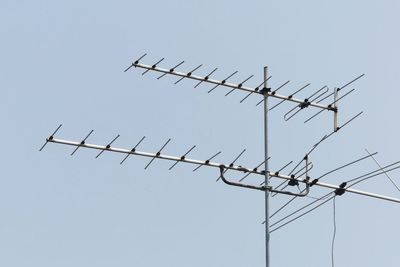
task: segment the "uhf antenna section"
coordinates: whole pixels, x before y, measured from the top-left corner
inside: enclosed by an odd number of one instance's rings
[[[208,92],[210,93],[219,86],[226,87],[232,89],[225,95],[229,95],[233,90],[238,90],[246,92],[250,94],[254,93],[263,95],[265,93],[272,97],[280,99],[286,101],[294,102],[300,104],[316,107],[323,109],[332,110],[333,107],[314,102],[306,101],[303,99],[295,98],[293,93],[291,96],[286,96],[278,94],[277,92],[280,88],[274,90],[270,90],[264,91],[262,86],[267,80],[263,81],[259,86],[253,87],[245,86],[244,83],[251,79],[254,75],[250,76],[243,81],[239,83],[232,83],[227,80],[231,78],[239,72],[237,71],[232,73],[223,79],[221,80],[212,79],[211,76],[213,74],[219,69],[215,67],[211,72],[204,76],[194,75],[193,72],[199,69],[202,65],[202,64],[191,70],[187,72],[181,72],[176,70],[176,68],[182,65],[186,61],[182,61],[175,66],[171,68],[162,68],[157,65],[163,60],[160,60],[153,64],[149,65],[144,64],[140,62],[147,54],[144,54],[132,63],[129,67],[125,69],[125,72],[131,69],[132,67],[144,69],[146,73],[150,71],[161,73],[162,74],[158,78],[164,77],[166,75],[171,75],[176,76],[181,78],[177,81],[180,81],[185,78],[198,81],[198,83],[193,87],[198,87],[202,83],[206,83],[214,85]],[[282,87],[288,83],[287,81]]]
[[[163,58],[150,65],[141,63],[141,60],[148,54],[144,54],[132,62],[130,66],[124,70],[125,72],[133,68],[131,67],[144,69],[143,75],[149,72],[156,72],[162,74],[156,78],[159,79],[167,75],[176,76],[180,78],[174,83],[176,84],[185,79],[194,80],[198,82],[193,86],[196,88],[202,83],[211,84],[213,87],[207,91],[210,93],[218,87],[225,87],[230,89],[224,96],[230,95],[233,91],[238,90],[247,93],[245,97],[240,100],[242,104],[250,95],[256,94],[281,100],[268,110],[272,110],[279,106],[285,102],[291,102],[297,104],[283,115],[286,122],[291,119],[301,111],[309,107],[313,107],[319,109],[319,111],[306,120],[305,123],[313,119],[324,111],[333,111],[333,124],[335,130],[339,129],[338,120],[338,102],[351,93],[355,91],[355,88],[339,97],[339,92],[365,75],[363,74],[359,76],[342,86],[334,89],[332,93],[326,95],[329,91],[329,87],[325,85],[304,99],[298,98],[295,96],[310,86],[310,84],[305,85],[288,95],[279,94],[278,91],[287,85],[290,81],[286,81],[275,89],[264,86],[271,77],[265,77],[262,83],[254,87],[246,86],[245,83],[255,76],[251,75],[239,83],[234,83],[227,81],[239,72],[235,71],[221,80],[213,79],[211,77],[219,68],[215,68],[204,76],[197,75],[193,74],[204,65],[202,63],[187,72],[178,71],[177,68],[183,65],[186,61],[182,61],[170,68],[163,68],[158,65],[165,59]],[[327,104],[321,103],[333,95],[333,101]],[[257,106],[265,101],[264,98],[255,105]]]

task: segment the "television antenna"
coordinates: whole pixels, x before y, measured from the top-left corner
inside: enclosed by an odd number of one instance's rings
[[[400,161],[384,166],[380,165],[373,156],[377,154],[365,151],[369,154],[338,167],[312,179],[309,171],[314,167],[311,158],[311,154],[319,145],[360,116],[362,111],[352,117],[340,126],[338,121],[339,109],[338,105],[340,100],[356,90],[354,89],[349,90],[339,97],[339,93],[364,76],[364,74],[358,76],[342,86],[334,89],[332,93],[326,85],[314,92],[304,99],[295,96],[311,85],[307,84],[287,96],[277,92],[291,82],[287,81],[275,89],[268,87],[268,81],[271,77],[268,73],[268,67],[264,67],[263,81],[255,87],[244,86],[244,83],[250,80],[254,74],[239,83],[232,83],[227,80],[231,78],[238,72],[234,72],[222,80],[217,80],[210,78],[218,69],[214,69],[203,77],[193,74],[204,65],[199,65],[187,72],[180,72],[175,69],[184,64],[184,60],[169,69],[162,68],[158,66],[165,58],[162,58],[153,64],[147,65],[139,62],[148,54],[144,54],[132,63],[125,71],[126,72],[132,68],[143,69],[142,75],[152,71],[160,74],[157,79],[170,75],[178,77],[175,84],[187,79],[196,81],[195,88],[203,84],[211,84],[212,88],[207,92],[210,93],[218,87],[228,88],[227,96],[236,90],[246,93],[239,103],[243,103],[252,95],[256,95],[262,98],[256,105],[264,104],[264,160],[255,167],[245,167],[234,164],[245,153],[245,149],[229,164],[218,163],[212,160],[222,152],[217,153],[204,160],[191,159],[187,155],[197,147],[191,146],[185,153],[180,156],[167,155],[162,153],[163,149],[168,145],[171,139],[167,140],[157,152],[146,152],[138,149],[145,137],[144,135],[132,148],[119,148],[111,145],[121,136],[118,135],[105,145],[99,145],[87,143],[87,139],[92,135],[93,129],[80,141],[71,141],[54,137],[62,126],[61,123],[47,139],[40,149],[41,152],[48,143],[55,143],[74,147],[73,156],[81,147],[100,151],[95,158],[100,157],[105,152],[111,152],[125,154],[120,163],[121,165],[132,155],[151,158],[145,168],[146,170],[156,158],[174,162],[169,169],[173,169],[178,163],[185,163],[195,165],[195,171],[204,166],[219,169],[219,176],[216,181],[220,179],[226,184],[233,186],[265,192],[265,231],[266,267],[270,267],[270,234],[282,227],[317,208],[337,196],[341,196],[346,192],[393,202],[400,203],[399,198],[382,195],[353,188],[356,184],[380,175],[384,175],[389,178],[392,184],[400,191],[395,182],[389,177],[388,173],[400,168]],[[268,120],[269,112],[285,102],[294,103],[294,107],[284,114],[284,120],[288,121],[304,110],[310,108],[317,109],[316,113],[303,122],[307,123],[325,111],[333,113],[333,131],[320,138],[288,174],[280,173],[294,161],[292,161],[276,171],[269,170],[269,138],[268,134],[269,126]],[[343,182],[338,185],[322,182],[321,179],[330,174],[366,159],[371,158],[375,161],[379,168]],[[310,197],[309,192],[313,186],[330,189],[329,193],[271,224],[269,220],[298,197]],[[289,201],[270,215],[270,193],[273,197],[277,194],[288,195],[292,197]],[[243,183],[243,180],[251,174],[262,176],[264,181],[260,184]],[[228,170],[245,174],[242,178],[235,182],[224,175]],[[271,178],[281,179],[282,183],[274,187],[270,183]],[[274,98],[280,101],[273,106],[269,107],[269,98]],[[300,189],[300,184],[305,187],[297,192],[285,188],[296,186]],[[299,215],[295,215],[319,202],[319,204]],[[330,98],[327,104],[323,102]],[[264,170],[259,169],[264,164]]]

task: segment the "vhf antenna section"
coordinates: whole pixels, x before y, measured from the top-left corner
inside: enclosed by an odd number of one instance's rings
[[[120,164],[124,163],[127,158],[132,155],[146,157],[150,158],[150,162],[145,167],[146,170],[155,159],[173,161],[175,164],[168,169],[171,169],[179,163],[185,163],[198,166],[192,171],[197,171],[200,167],[205,166],[219,169],[223,168],[223,175],[228,170],[246,174],[243,178],[239,179],[237,183],[241,182],[250,174],[258,175],[262,177],[265,175],[265,170],[258,168],[265,164],[264,161],[254,168],[245,167],[240,165],[233,164],[239,157],[238,155],[233,162],[227,164],[211,161],[223,152],[220,151],[205,160],[199,160],[186,157],[197,146],[192,146],[183,156],[173,156],[160,153],[172,139],[168,139],[160,149],[156,152],[149,152],[139,151],[137,148],[145,138],[144,135],[135,146],[131,149],[118,148],[110,145],[120,137],[119,135],[106,145],[96,145],[85,142],[93,132],[93,130],[81,141],[71,141],[53,137],[61,129],[61,124],[57,128],[46,140],[44,144],[40,149],[41,152],[48,143],[55,143],[74,147],[73,154],[77,149],[82,148],[96,150],[101,153],[108,152],[126,154]],[[307,156],[302,162],[306,163],[304,167],[295,171],[291,171],[289,175],[282,174],[281,171],[289,165],[288,163],[277,171],[268,171],[268,175],[272,178],[276,178],[287,182],[297,184],[299,183],[311,186],[316,186],[331,189],[341,189],[340,185],[335,185],[319,181],[320,177],[313,179],[309,173],[313,165]],[[351,188],[349,188],[344,191],[348,192],[395,202],[400,203],[400,199],[379,195]],[[400,168],[400,161],[376,170],[368,175],[375,175],[378,173],[383,174]],[[268,187],[269,191],[276,193],[281,191]],[[286,191],[282,191],[283,194],[290,194],[295,196],[296,193]],[[265,190],[265,185],[257,186],[261,190]],[[243,155],[244,150],[239,154]],[[305,175],[305,179],[301,177]],[[230,180],[226,177],[225,180]],[[375,153],[370,155],[377,155]]]

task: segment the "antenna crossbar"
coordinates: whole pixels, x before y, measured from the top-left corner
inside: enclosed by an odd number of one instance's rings
[[[192,159],[184,157],[166,155],[158,152],[157,153],[145,152],[137,150],[133,150],[113,147],[109,146],[104,146],[86,143],[82,144],[81,142],[64,140],[65,139],[51,138],[47,138],[46,142],[73,146],[83,148],[88,148],[97,150],[113,152],[125,154],[130,155],[134,155],[167,160],[178,162],[183,162],[196,165],[202,166],[206,166],[218,168],[224,164],[210,161],[211,160],[204,160],[206,161]],[[228,164],[225,168],[230,170],[256,174],[260,175],[264,175],[265,172],[262,170],[253,169],[231,164]]]
[[[323,110],[329,110],[334,111],[335,109],[333,105],[326,105],[315,102],[309,102],[308,100],[296,98],[292,95],[288,96],[277,94],[276,91],[266,90],[259,90],[258,87],[256,89],[249,87],[243,85],[243,83],[237,84],[226,82],[226,79],[221,81],[208,78],[209,76],[202,77],[202,76],[193,75],[192,72],[185,73],[176,71],[175,69],[166,69],[158,67],[154,65],[149,65],[133,62],[132,66],[144,69],[148,71],[152,71],[159,72],[165,74],[169,74],[177,76],[182,78],[186,78],[216,85],[244,91],[248,93],[257,93],[262,95],[266,92],[268,96],[272,97],[286,101],[293,102],[299,104],[305,105],[306,107],[310,106],[322,109]]]
[[[55,143],[73,146],[77,148],[88,148],[103,151],[107,151],[131,155],[135,155],[147,157],[187,163],[202,166],[207,166],[221,169],[221,165],[226,169],[239,172],[250,173],[264,176],[266,171],[256,169],[248,168],[236,165],[228,164],[227,165],[206,160],[206,161],[191,159],[190,158],[165,155],[158,152],[154,153],[112,147],[108,145],[104,146],[97,145],[75,141],[71,141],[50,137],[45,142],[51,143]],[[389,201],[400,203],[400,199],[381,195],[360,190],[346,187],[346,185],[335,185],[321,182],[315,180],[311,182],[307,177],[305,179],[297,178],[293,175],[284,175],[277,172],[272,172],[268,171],[269,176],[290,181],[295,181],[306,184],[311,184],[311,186],[317,186],[341,191],[342,193],[347,192],[366,196]]]

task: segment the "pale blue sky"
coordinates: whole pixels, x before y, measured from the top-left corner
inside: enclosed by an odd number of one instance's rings
[[[379,152],[377,159],[383,165],[399,160],[398,119],[400,40],[400,4],[396,1],[236,1],[47,1],[0,0],[0,79],[2,131],[0,193],[0,266],[16,267],[101,266],[264,266],[263,194],[231,187],[215,182],[218,170],[203,168],[193,174],[191,166],[180,165],[168,172],[169,163],[156,161],[148,171],[142,170],[148,159],[132,157],[120,167],[121,155],[104,154],[95,160],[96,152],[82,149],[71,158],[72,148],[51,144],[42,153],[37,152],[45,139],[61,122],[63,126],[58,136],[69,140],[80,140],[93,128],[95,132],[88,142],[104,145],[117,134],[122,134],[115,146],[129,148],[146,134],[142,150],[155,151],[169,138],[173,139],[164,152],[178,156],[195,143],[199,147],[191,154],[194,158],[205,159],[219,150],[224,151],[215,161],[228,163],[245,147],[248,151],[239,164],[252,167],[262,161],[263,145],[262,109],[254,106],[258,99],[255,95],[243,104],[237,103],[245,95],[237,91],[225,98],[226,89],[221,88],[208,95],[206,85],[193,89],[194,82],[184,81],[177,85],[170,76],[157,81],[152,73],[143,77],[138,70],[122,73],[133,59],[147,52],[145,63],[151,64],[163,56],[167,59],[159,66],[169,67],[185,59],[184,71],[203,63],[204,67],[197,73],[204,74],[218,66],[215,77],[222,79],[235,70],[240,71],[233,81],[238,82],[255,73],[251,86],[261,83],[263,65],[268,65],[272,76],[270,86],[274,88],[290,78],[291,84],[282,92],[288,94],[310,81],[312,89],[300,96],[304,97],[325,84],[331,88],[341,85],[362,73],[367,75],[352,87],[358,89],[340,104],[340,122],[345,121],[363,109],[364,115],[327,142],[313,156],[313,177],[365,154],[364,148]],[[336,266],[398,266],[400,205],[354,195],[346,194],[337,199],[337,234],[335,252]],[[271,235],[272,267],[298,266],[311,267],[330,266],[330,244],[332,236],[332,202]],[[332,117],[326,114],[309,124],[302,123],[313,111],[308,111],[289,122],[284,122],[282,116],[292,105],[283,106],[271,113],[271,169],[276,170],[291,160],[298,160],[320,137],[332,130]],[[326,178],[326,182],[337,184],[376,167],[371,160]],[[360,185],[360,189],[400,197],[384,176]],[[271,210],[278,208],[287,197],[273,198]],[[313,188],[313,197],[328,191]],[[298,201],[291,210],[310,201],[306,199]],[[261,178],[250,176],[248,181],[257,183]],[[391,176],[400,184],[399,171]]]

